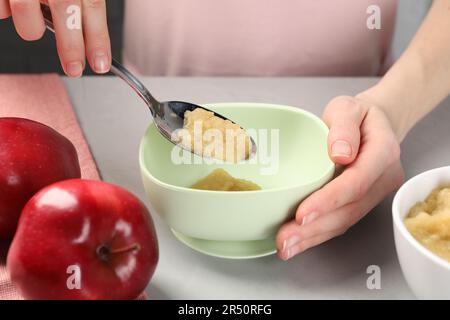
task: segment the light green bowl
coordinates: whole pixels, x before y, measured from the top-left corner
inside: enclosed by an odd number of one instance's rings
[[[322,186],[332,178],[334,171],[334,165],[328,157],[326,144],[328,130],[325,124],[315,115],[297,108],[277,105],[252,103],[219,103],[205,106],[241,124],[244,128],[261,129],[279,129],[279,168],[277,174],[261,175],[263,168],[268,168],[267,164],[258,163],[224,164],[175,164],[170,156],[175,146],[164,139],[157,131],[154,124],[150,125],[142,141],[140,149],[140,164],[144,186],[153,206],[158,213],[176,233],[192,238],[221,241],[244,241],[273,239],[281,224],[293,217],[296,208],[302,199]],[[216,168],[223,168],[235,177],[250,180],[260,185],[263,191],[232,192],[207,191],[190,189],[190,185],[207,175]],[[261,143],[257,141],[259,154],[265,152]],[[201,161],[201,157],[193,156],[194,160]],[[260,135],[253,138],[261,139]]]

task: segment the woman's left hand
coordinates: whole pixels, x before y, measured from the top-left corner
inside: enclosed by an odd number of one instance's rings
[[[280,228],[276,239],[279,258],[287,260],[308,249],[344,233],[363,217],[387,195],[399,187],[403,181],[403,171],[400,159],[400,149],[398,141],[391,124],[386,114],[382,109],[361,97],[357,98],[349,97],[339,97],[332,100],[324,111],[324,120],[330,128],[328,139],[328,150],[330,158],[337,164],[345,166],[344,171],[337,177],[319,190],[315,192],[302,202],[297,210],[295,220],[287,223]]]

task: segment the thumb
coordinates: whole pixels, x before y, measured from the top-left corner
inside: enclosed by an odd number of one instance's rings
[[[328,136],[328,152],[331,160],[337,164],[348,165],[354,161],[359,151],[361,135],[360,131],[360,127],[367,111],[367,107],[366,107],[353,97],[342,96],[333,99],[327,106],[324,113],[324,120],[330,129]]]

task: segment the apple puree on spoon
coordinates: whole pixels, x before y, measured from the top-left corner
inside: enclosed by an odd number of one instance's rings
[[[217,159],[222,161],[235,163],[246,160],[250,157],[252,142],[246,131],[236,124],[229,120],[220,118],[213,113],[202,108],[197,108],[192,111],[186,111],[184,115],[184,124],[183,129],[178,131],[175,138],[177,143],[183,148],[191,151],[201,156]]]

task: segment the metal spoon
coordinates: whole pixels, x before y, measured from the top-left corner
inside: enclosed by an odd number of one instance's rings
[[[215,112],[191,103],[179,101],[174,101],[160,102],[152,96],[148,89],[144,86],[140,80],[136,77],[120,63],[114,59],[112,61],[111,72],[126,82],[141,98],[147,105],[153,117],[155,123],[160,133],[167,139],[173,143],[176,144],[171,138],[174,131],[183,128],[184,122],[184,116],[186,111],[193,111],[194,109],[201,108],[214,113],[214,115],[225,120],[230,120],[225,117]],[[47,5],[41,4],[43,15],[47,29],[54,33],[54,28],[52,16],[50,9]],[[256,153],[257,147],[253,139],[251,137],[251,142],[252,144],[249,158],[253,157]],[[185,148],[187,150],[192,152],[192,150]],[[181,143],[179,146],[182,147]]]

